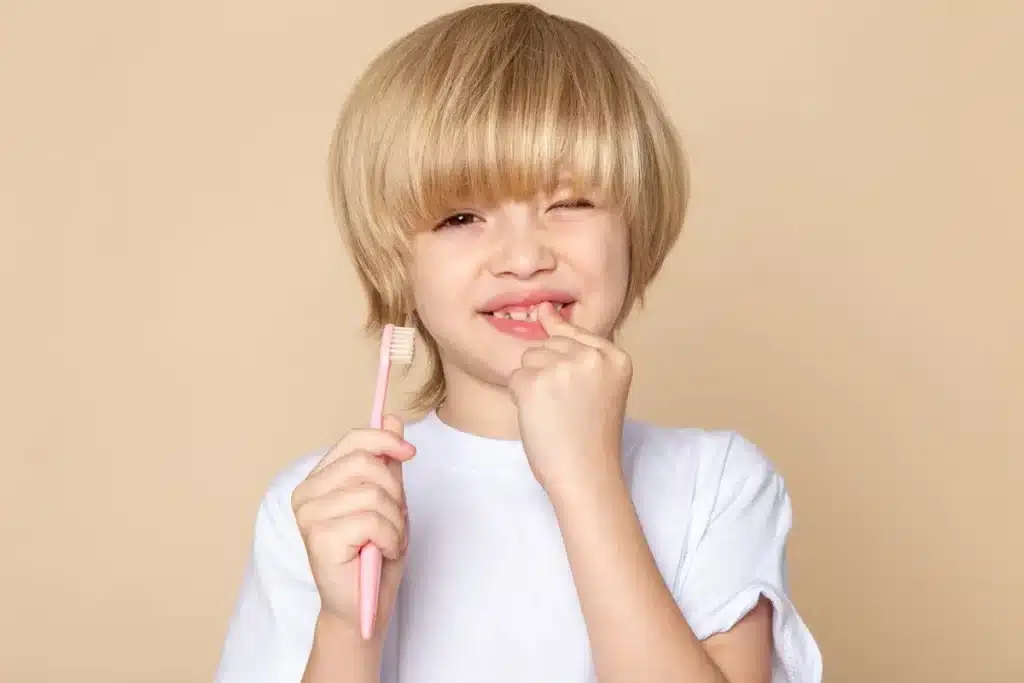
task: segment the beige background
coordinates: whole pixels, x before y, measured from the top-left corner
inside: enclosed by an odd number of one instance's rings
[[[344,91],[371,57],[395,36],[456,3],[440,1],[218,0],[61,2],[0,0],[0,298],[3,328],[0,373],[0,682],[209,682],[238,587],[258,497],[275,471],[368,418],[373,350],[359,332],[364,307],[329,214],[324,187],[325,146]],[[630,47],[654,75],[686,138],[696,181],[685,238],[624,342],[637,359],[632,414],[659,422],[736,428],[763,446],[786,476],[796,504],[791,576],[798,605],[821,644],[829,683],[1024,681],[1024,505],[1019,490],[1024,414],[1024,210],[1023,206],[1024,10],[1018,2],[900,2],[565,0],[544,7],[590,21]]]

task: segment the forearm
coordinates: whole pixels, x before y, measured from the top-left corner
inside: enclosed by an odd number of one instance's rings
[[[380,657],[381,647],[377,641],[363,641],[359,634],[344,622],[321,613],[316,624],[312,648],[301,683],[379,683],[381,658]]]
[[[695,683],[728,683],[689,627],[657,568],[644,536],[627,488],[619,472],[609,472],[598,480],[552,496],[587,628],[599,683],[630,683],[641,680]]]

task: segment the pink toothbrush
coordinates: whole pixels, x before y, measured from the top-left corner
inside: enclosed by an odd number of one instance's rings
[[[382,332],[378,373],[370,427],[377,429],[382,429],[383,416],[391,363],[406,365],[411,364],[413,357],[415,328],[396,326],[387,323]],[[381,551],[370,541],[360,549],[359,578],[360,620],[362,637],[367,640],[372,637],[377,608],[383,558]]]

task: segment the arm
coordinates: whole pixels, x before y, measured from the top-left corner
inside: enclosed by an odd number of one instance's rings
[[[817,645],[787,595],[785,547],[792,520],[789,498],[782,480],[757,448],[737,435],[705,437],[690,456],[700,459],[692,519],[663,520],[671,524],[689,524],[692,531],[684,560],[668,587],[652,556],[623,476],[621,455],[623,421],[632,369],[628,355],[609,341],[570,325],[545,304],[538,308],[538,318],[550,337],[541,345],[528,348],[507,382],[519,409],[520,430],[530,466],[554,506],[586,624],[600,683],[625,683],[640,680],[689,683],[766,683],[776,677],[789,683],[821,683],[821,657]]]
[[[701,642],[693,632],[655,564],[620,472],[611,469],[588,486],[557,493],[552,499],[563,536],[593,650],[598,682],[603,683],[629,683],[640,680],[694,683],[769,683],[771,679],[772,617],[770,603],[762,601],[732,629]],[[602,462],[618,462],[618,458],[605,458]]]
[[[381,660],[381,646],[377,641],[363,641],[359,634],[337,617],[332,617],[330,613],[320,612],[315,628],[312,647],[301,683],[378,683]]]

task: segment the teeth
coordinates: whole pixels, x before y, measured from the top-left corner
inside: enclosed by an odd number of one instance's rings
[[[532,306],[528,309],[492,311],[491,315],[502,319],[519,321],[520,322],[537,322],[537,306]],[[556,312],[561,311],[566,304],[551,302]]]

